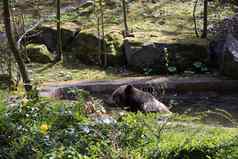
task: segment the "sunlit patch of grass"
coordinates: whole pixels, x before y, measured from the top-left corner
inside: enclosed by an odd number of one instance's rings
[[[31,67],[29,67],[31,75],[32,78],[34,82],[40,82],[38,83],[47,82],[60,81],[79,80],[94,80],[111,79],[115,79],[120,78],[120,75],[119,75],[115,73],[111,70],[110,69],[106,69],[106,70],[99,67],[94,66],[96,67],[91,66],[81,65],[73,67],[64,67],[62,63],[58,63],[49,67],[47,67],[48,65],[35,64],[31,64]]]

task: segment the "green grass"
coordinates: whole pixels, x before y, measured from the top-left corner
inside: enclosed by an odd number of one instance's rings
[[[4,93],[5,91],[0,89],[0,114],[1,114],[1,112],[5,110],[5,99],[6,93]],[[1,116],[1,115],[0,115],[0,116]]]
[[[144,3],[138,0],[136,0],[129,3],[128,12],[128,23],[129,29],[133,31],[136,37],[130,39],[142,42],[178,42],[183,41],[190,42],[196,39],[194,32],[193,15],[193,8],[194,2],[189,0],[179,1],[181,0],[176,0],[172,1],[162,0],[155,3],[148,2]],[[116,1],[116,8],[110,5],[105,7],[104,13],[105,29],[106,32],[112,32],[115,30],[120,31],[124,29],[123,24],[121,3]],[[67,12],[62,14],[62,20],[67,21],[75,22],[82,31],[88,30],[96,33],[96,21],[95,14],[93,13],[84,16],[80,16],[81,7],[77,11],[71,12]],[[209,4],[209,24],[217,21],[234,14],[230,6],[223,7],[215,5],[215,3],[211,2]],[[40,4],[42,9],[41,14],[52,13],[53,10],[52,5],[42,1]],[[30,12],[32,12],[32,7],[29,2],[24,5],[24,0],[21,4],[26,10],[26,17],[31,17]],[[76,6],[73,1],[62,1],[62,6],[71,5]],[[202,16],[202,5],[198,5],[197,16]],[[198,26],[201,30],[202,24],[202,20],[198,20]],[[28,4],[29,6],[25,5]],[[193,42],[196,43],[197,41]]]
[[[57,63],[59,64],[49,64],[45,65],[39,64],[31,64],[31,66],[28,66],[29,71],[34,82],[40,83],[47,82],[63,81],[76,80],[94,80],[113,79],[117,79],[123,77],[123,75],[118,74],[117,69],[111,68],[105,69],[95,66],[77,65],[79,66],[69,67],[65,66],[61,63]]]

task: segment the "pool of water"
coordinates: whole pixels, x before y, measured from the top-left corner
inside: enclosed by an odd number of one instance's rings
[[[225,92],[227,93],[209,92],[186,92],[188,93],[159,94],[158,97],[155,93],[155,97],[169,107],[172,112],[180,114],[186,114],[191,116],[200,117],[203,122],[207,124],[231,127],[236,127],[238,124],[238,93],[231,93]],[[121,108],[114,105],[109,105],[107,101],[108,101],[110,94],[101,94],[99,95],[95,95],[96,97],[101,98],[104,102],[104,106],[107,112],[111,112],[114,114],[118,114],[121,112],[127,112]],[[64,95],[66,99],[73,99],[76,97],[68,92]]]
[[[185,114],[197,117],[201,117],[201,121],[202,121],[206,124],[216,125],[220,125],[228,127],[233,127],[237,126],[238,120],[238,93],[236,94],[222,94],[214,92],[199,93],[195,93],[189,92],[191,93],[181,94],[169,94],[158,97],[156,98],[168,106],[172,112],[180,114]],[[107,111],[121,111],[121,109],[117,107],[106,106]]]
[[[167,106],[171,107],[171,111],[180,114],[186,114],[194,116],[199,115],[201,116],[203,121],[206,123],[215,125],[232,126],[236,126],[236,125],[238,121],[238,94],[221,94],[214,92],[208,92],[206,93],[197,93],[177,94],[165,95],[159,98],[160,102],[161,101],[168,105]]]

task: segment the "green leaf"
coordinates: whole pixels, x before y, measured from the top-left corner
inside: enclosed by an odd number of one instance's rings
[[[176,72],[177,70],[177,68],[173,66],[169,66],[171,67],[168,67],[168,71],[172,73]]]
[[[200,62],[194,62],[193,65],[195,68],[201,68],[202,67],[202,63]]]

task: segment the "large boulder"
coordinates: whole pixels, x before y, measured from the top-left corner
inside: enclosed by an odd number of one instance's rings
[[[38,27],[34,30],[28,33],[26,37],[23,40],[24,44],[34,43],[37,44],[43,44],[47,47],[50,52],[56,52],[57,46],[57,30],[55,26],[51,26],[50,24],[48,25],[40,26]],[[75,35],[80,29],[78,25],[73,23],[65,23],[63,24],[62,25],[61,31],[62,39],[62,44],[63,50],[67,49],[70,44],[73,40]]]
[[[75,38],[72,42],[68,50],[64,54],[64,59],[70,63],[76,62],[79,61],[86,64],[99,64],[99,59],[104,60],[103,55],[105,53],[100,53],[100,45],[104,44],[105,48],[104,52],[106,52],[107,56],[107,61],[108,65],[122,65],[124,61],[123,58],[122,52],[123,38],[121,34],[115,33],[110,33],[105,35],[105,40],[100,39],[92,33],[84,32],[80,32]]]
[[[207,58],[207,54],[206,47],[202,46],[203,45],[189,44],[182,44],[176,43],[172,44],[160,43],[146,43],[142,44],[138,43],[132,43],[126,40],[125,41],[124,43],[125,47],[125,55],[126,53],[127,64],[132,68],[134,68],[138,70],[142,70],[146,68],[151,68],[149,69],[157,70],[158,73],[164,73],[168,71],[168,67],[172,66],[177,68],[179,72],[180,71],[183,71],[187,69],[192,66],[194,62],[199,61],[203,61]]]
[[[62,25],[62,45],[64,60],[65,64],[72,64],[80,62],[87,64],[99,64],[99,58],[103,59],[100,53],[100,44],[105,44],[106,47],[104,52],[108,53],[108,65],[122,65],[124,61],[122,55],[122,50],[123,38],[120,32],[110,32],[105,35],[105,40],[103,41],[97,37],[94,33],[84,32],[80,32],[80,28],[77,24],[68,22]],[[39,27],[34,31],[30,32],[23,41],[26,44],[44,44],[51,53],[55,53],[57,46],[57,30],[54,26],[48,25],[43,26]]]
[[[224,38],[217,39],[211,42],[209,48],[210,62],[214,64],[213,65],[219,68],[221,74],[234,78],[238,79],[238,40],[236,39],[232,33],[228,33]]]
[[[43,45],[35,44],[30,44],[26,46],[27,57],[29,58],[31,62],[44,63],[49,63],[53,61],[53,56],[48,50],[46,46],[42,44]]]
[[[127,46],[126,53],[127,61],[129,66],[135,68],[139,69],[148,68],[155,68],[159,70],[165,70],[165,62],[166,64],[165,58],[165,54],[163,50],[163,48],[157,47],[156,46],[154,43],[149,43],[151,44],[143,44],[142,47],[133,47]],[[129,47],[131,48],[128,48]]]
[[[64,56],[65,58],[66,59],[70,61],[73,60],[72,62],[77,60],[82,62],[86,64],[98,64],[99,60],[99,51],[100,53],[99,43],[101,43],[103,42],[94,35],[90,33],[79,33],[76,38],[72,42],[70,46],[71,46],[67,51]]]
[[[238,41],[232,34],[228,34],[228,35],[224,44],[224,48],[221,50],[225,51],[223,53],[223,58],[221,63],[220,64],[221,72],[225,75],[229,76],[233,78],[238,79]]]

